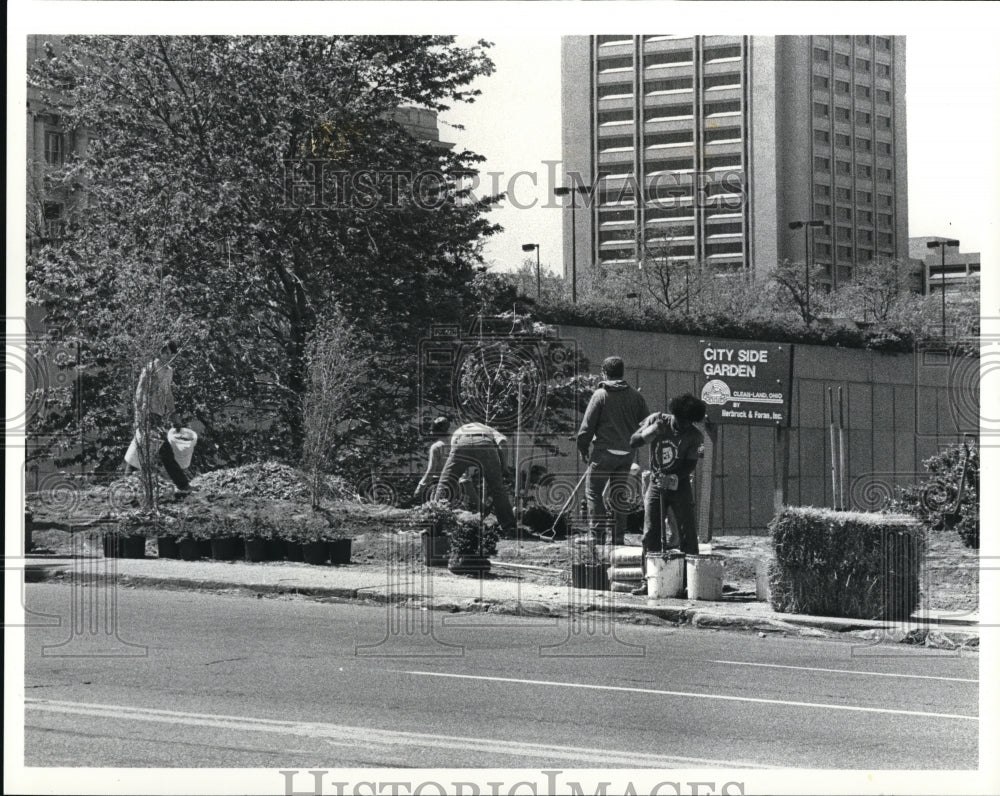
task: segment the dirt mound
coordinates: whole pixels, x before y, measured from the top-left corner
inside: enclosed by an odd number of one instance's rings
[[[263,462],[211,471],[194,478],[191,483],[201,493],[251,498],[264,501],[278,501],[309,502],[310,494],[307,474],[288,465],[275,462]],[[335,500],[343,500],[355,497],[343,479],[335,476],[323,476],[323,498]]]

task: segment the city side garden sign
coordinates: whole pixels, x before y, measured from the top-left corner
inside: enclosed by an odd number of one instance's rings
[[[793,353],[791,344],[777,344],[742,341],[702,341],[703,348],[700,369],[704,380],[700,396],[707,405],[707,422],[718,424],[727,423],[787,427],[790,422]]]

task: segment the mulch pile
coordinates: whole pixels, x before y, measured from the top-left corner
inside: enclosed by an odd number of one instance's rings
[[[224,468],[208,472],[193,479],[192,484],[198,491],[210,495],[221,495],[251,498],[263,501],[279,501],[309,502],[310,491],[306,474],[288,465],[275,462],[262,462],[231,468]],[[342,478],[334,476],[324,476],[322,497],[331,500],[349,500],[357,497]]]

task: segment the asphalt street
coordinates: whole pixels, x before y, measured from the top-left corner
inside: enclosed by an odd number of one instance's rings
[[[605,623],[599,615],[573,621],[430,612],[416,608],[136,589],[74,589],[62,584],[32,584],[26,589],[29,618],[25,656],[25,762],[27,766],[341,768],[357,767],[476,768],[542,767],[659,769],[692,768],[972,769],[978,766],[978,656],[951,652],[839,641]]]

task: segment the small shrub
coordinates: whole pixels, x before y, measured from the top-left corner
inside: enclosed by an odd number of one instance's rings
[[[461,511],[456,513],[456,526],[451,532],[451,553],[459,555],[473,555],[489,558],[497,553],[499,537],[499,524],[493,515],[482,517],[477,513]]]
[[[976,444],[971,441],[968,445],[968,467],[960,500],[956,508],[965,457],[963,446],[959,444],[952,445],[922,462],[929,475],[917,484],[898,488],[894,505],[894,510],[910,514],[918,518],[928,530],[937,532],[954,529],[967,547],[978,549],[980,530],[979,507],[979,452]],[[954,510],[958,517],[950,516]]]
[[[772,607],[779,612],[872,619],[905,619],[918,607],[921,572],[925,546],[925,534],[913,518],[904,515],[843,512],[805,507],[788,507],[773,519],[770,526],[775,559],[769,571]]]

